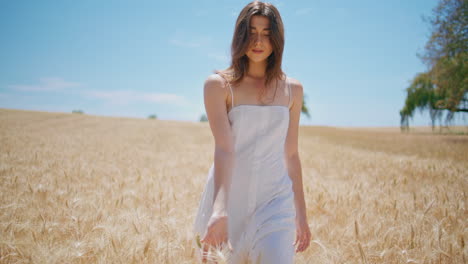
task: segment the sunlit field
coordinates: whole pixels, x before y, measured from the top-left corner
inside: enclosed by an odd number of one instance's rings
[[[94,116],[83,114],[61,113],[0,109],[0,263],[198,263],[191,239],[191,229],[209,168],[213,160],[214,143],[208,123]],[[433,134],[426,130],[404,134],[397,129],[358,129],[323,127],[301,127],[299,134],[300,153],[308,218],[312,236],[310,247],[304,252],[296,254],[295,263],[468,263],[468,216],[467,203],[468,181],[468,136],[457,134]]]

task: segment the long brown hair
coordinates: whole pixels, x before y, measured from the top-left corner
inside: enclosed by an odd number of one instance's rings
[[[270,40],[272,47],[272,54],[267,58],[266,77],[264,85],[265,87],[275,80],[284,79],[285,75],[281,68],[284,45],[284,28],[282,20],[278,10],[273,4],[259,1],[252,1],[243,8],[238,17],[236,23],[231,46],[231,65],[225,70],[215,70],[214,72],[223,76],[226,80],[235,85],[239,83],[248,71],[248,58],[246,54],[251,38],[249,29],[251,17],[255,15],[265,16],[269,19],[271,31],[270,36]],[[262,93],[266,89],[262,88]]]

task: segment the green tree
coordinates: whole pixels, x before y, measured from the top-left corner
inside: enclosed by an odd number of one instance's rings
[[[200,122],[204,122],[208,121],[206,114],[202,114],[199,120]]]
[[[306,100],[304,99],[307,97],[304,93],[303,97],[304,97],[303,99],[301,112],[307,116],[309,119],[310,117],[310,115],[309,110],[306,104]]]
[[[468,100],[467,96],[468,88],[468,1],[464,0],[441,0],[437,6],[433,9],[433,17],[428,19],[432,27],[432,33],[428,41],[425,46],[425,53],[416,55],[428,66],[428,71],[416,75],[411,84],[406,90],[407,94],[404,107],[400,112],[402,130],[407,130],[409,126],[409,121],[408,119],[412,117],[414,110],[419,109],[420,111],[429,110],[433,129],[435,125],[435,120],[441,119],[444,109],[447,113],[445,120],[448,124],[453,118],[455,113],[464,113],[468,112]]]
[[[413,115],[414,111],[419,108],[420,112],[427,110],[429,110],[430,114],[431,122],[433,128],[434,128],[436,120],[441,118],[442,113],[442,109],[438,109],[436,105],[439,100],[443,99],[443,97],[439,95],[432,82],[429,74],[424,72],[418,74],[413,80],[411,84],[407,89],[407,95],[404,108],[400,112],[402,128],[403,130],[407,130],[409,127],[409,120]]]

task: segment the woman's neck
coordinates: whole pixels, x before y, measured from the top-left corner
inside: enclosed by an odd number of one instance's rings
[[[248,71],[246,74],[248,77],[253,79],[260,80],[264,79],[266,74],[266,70],[267,64],[266,60],[265,60],[261,62],[257,62],[249,61],[249,64]]]

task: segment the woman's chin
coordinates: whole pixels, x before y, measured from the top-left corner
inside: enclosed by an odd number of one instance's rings
[[[255,57],[248,57],[250,62],[257,63],[263,62],[267,60],[267,57],[263,58]]]

